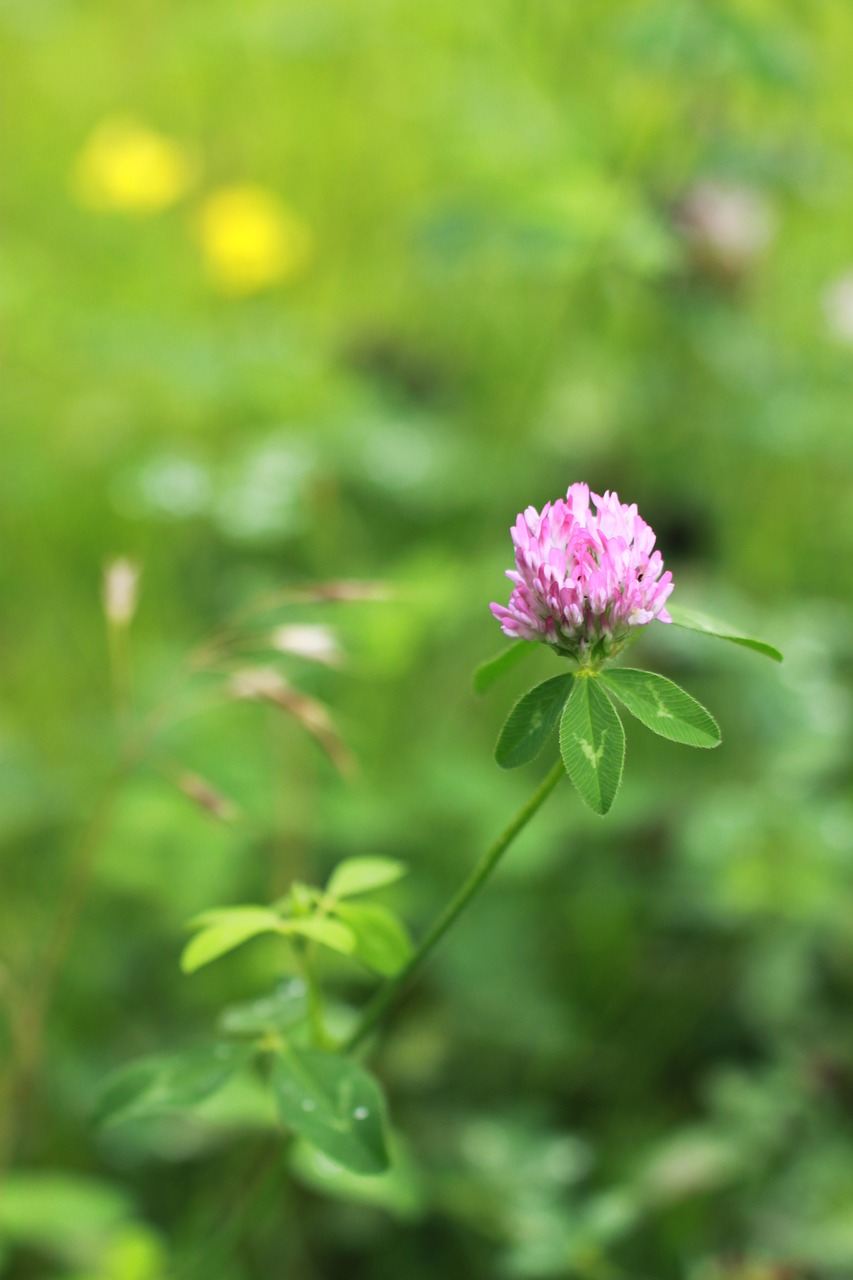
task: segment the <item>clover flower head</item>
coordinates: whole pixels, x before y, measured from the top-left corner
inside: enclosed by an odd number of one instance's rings
[[[490,607],[505,634],[513,638],[544,642],[585,664],[613,655],[636,633],[636,629],[656,619],[669,624],[671,619],[664,606],[672,590],[672,574],[664,571],[662,555],[655,547],[655,533],[639,515],[636,505],[622,504],[616,493],[592,494],[585,483],[571,485],[565,499],[546,504],[540,513],[532,506],[519,515],[512,531],[516,567],[506,572],[514,586],[507,607],[493,602]]]

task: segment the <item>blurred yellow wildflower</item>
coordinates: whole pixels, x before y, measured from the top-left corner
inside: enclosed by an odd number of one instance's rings
[[[225,187],[211,193],[202,204],[196,223],[197,233],[211,282],[223,292],[235,295],[248,294],[299,275],[311,259],[312,237],[309,229],[275,194],[259,186],[246,184]]]
[[[177,142],[129,118],[108,118],[101,122],[90,135],[76,161],[72,175],[72,189],[79,202],[86,207],[101,211],[119,210],[137,213],[153,212],[172,204],[182,196],[193,180],[197,166],[191,153]]]

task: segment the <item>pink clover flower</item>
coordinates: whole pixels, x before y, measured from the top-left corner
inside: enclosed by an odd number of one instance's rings
[[[653,529],[638,515],[637,505],[621,504],[616,493],[592,494],[585,483],[576,483],[569,487],[566,499],[546,504],[541,513],[531,506],[519,515],[511,532],[515,550],[515,568],[506,572],[514,585],[507,607],[493,602],[490,607],[505,634],[513,638],[544,642],[585,664],[613,655],[642,627],[653,621],[672,622],[664,606],[673,588],[671,572],[665,572]]]

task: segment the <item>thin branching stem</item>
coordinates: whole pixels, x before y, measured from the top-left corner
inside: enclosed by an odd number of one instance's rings
[[[558,762],[529,799],[475,866],[424,937],[403,969],[380,988],[365,1008],[357,1025],[342,1046],[343,1052],[350,1052],[359,1047],[384,1016],[423,964],[428,956],[490,875],[505,852],[539,809],[561,779],[566,776],[562,762]]]

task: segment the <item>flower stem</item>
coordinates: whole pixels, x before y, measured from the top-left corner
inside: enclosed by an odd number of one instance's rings
[[[359,1046],[382,1018],[437,944],[487,879],[506,850],[535,814],[561,779],[566,776],[562,762],[558,762],[533,794],[475,866],[424,937],[403,969],[380,988],[365,1008],[356,1027],[341,1047],[343,1052],[350,1052]]]
[[[310,952],[310,943],[299,950],[299,958],[306,989],[310,1029],[314,1047],[319,1048],[329,1048],[329,1040],[325,1028],[322,997],[312,956]]]

